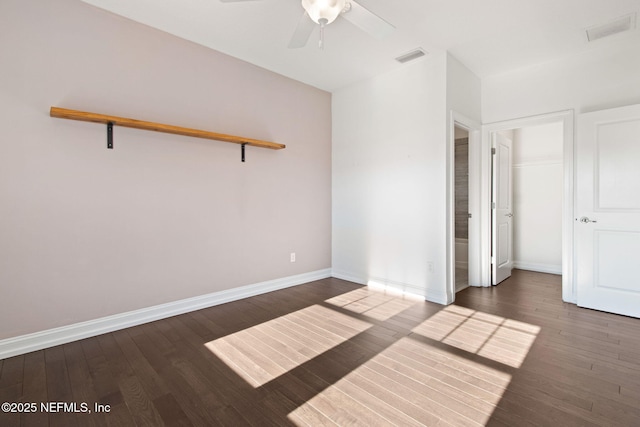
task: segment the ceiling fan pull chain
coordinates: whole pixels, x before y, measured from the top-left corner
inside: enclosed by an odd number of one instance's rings
[[[327,23],[327,19],[323,19],[325,18],[319,20],[320,28],[319,48],[322,49],[324,49],[324,33],[325,27]]]

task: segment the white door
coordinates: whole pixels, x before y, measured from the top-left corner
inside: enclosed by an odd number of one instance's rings
[[[640,105],[582,114],[578,118],[578,129],[576,147],[576,215],[574,224],[577,301],[579,306],[631,316],[640,317]]]
[[[512,269],[513,225],[512,198],[512,141],[499,133],[493,133],[493,145],[494,149],[493,160],[492,222],[492,284],[496,285],[511,276]]]

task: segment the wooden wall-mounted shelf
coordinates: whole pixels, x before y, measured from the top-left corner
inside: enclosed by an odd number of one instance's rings
[[[188,128],[133,119],[107,115],[66,109],[52,106],[49,113],[51,117],[107,124],[110,130],[113,125],[152,131],[181,135],[214,140],[228,142],[242,145],[243,151],[243,162],[244,160],[244,146],[246,145],[277,150],[286,148],[284,144],[218,133]]]

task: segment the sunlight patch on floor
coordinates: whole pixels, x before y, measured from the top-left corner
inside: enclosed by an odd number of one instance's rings
[[[477,311],[458,306],[452,305],[445,308],[413,329],[413,332],[458,348],[516,368],[520,367],[540,330],[538,326],[532,325]]]
[[[370,323],[349,316],[319,305],[314,305],[204,344],[210,351],[222,360],[242,378],[254,387],[258,387],[297,367],[315,357],[329,350],[371,327]]]
[[[364,363],[287,415],[289,420],[297,425],[323,425],[333,423],[340,425],[400,425],[404,426],[435,425],[442,419],[454,425],[483,425],[489,420],[511,380],[510,374],[421,342],[405,337]]]
[[[355,313],[362,314],[376,320],[384,321],[400,313],[418,302],[424,302],[424,297],[414,296],[370,281],[367,288],[361,288],[332,298],[325,301],[330,304]]]
[[[367,287],[358,289],[207,343],[206,347],[253,387],[260,387],[297,368],[305,369],[303,376],[314,375],[314,381],[304,386],[311,397],[287,415],[290,422],[296,425],[431,425],[482,426],[489,421],[510,383],[514,369],[520,367],[540,330],[537,326],[454,305],[443,308],[424,321],[418,320],[416,312],[402,312],[423,301]],[[365,331],[373,341],[351,341],[348,347],[340,346]],[[327,381],[321,370],[325,363],[333,370]],[[388,329],[385,321],[394,317],[394,328],[404,324],[406,328]],[[313,364],[303,366],[314,358]]]

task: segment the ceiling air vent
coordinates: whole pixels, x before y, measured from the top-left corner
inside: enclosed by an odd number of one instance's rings
[[[400,56],[396,58],[395,58],[397,62],[404,63],[417,59],[426,55],[425,51],[423,51],[423,50],[419,48]]]
[[[616,34],[635,29],[636,23],[636,14],[634,13],[619,18],[606,24],[586,29],[587,40],[590,42]]]

